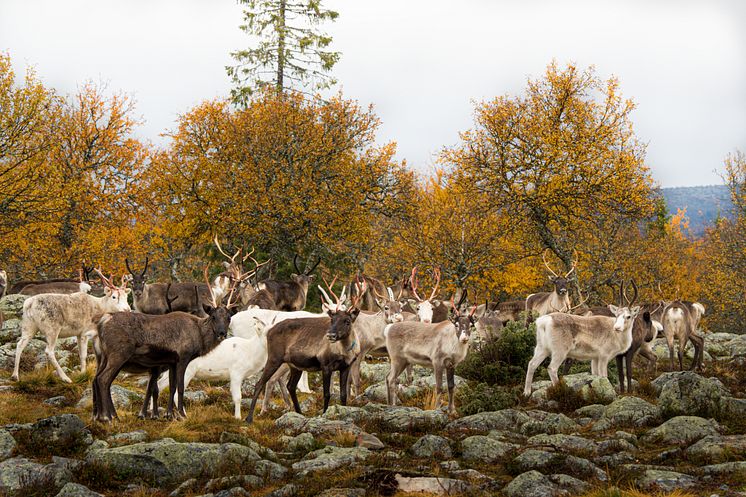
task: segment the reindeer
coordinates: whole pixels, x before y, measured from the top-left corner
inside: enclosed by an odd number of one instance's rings
[[[474,324],[475,305],[469,314],[459,312],[459,307],[451,301],[453,313],[449,321],[432,324],[423,322],[401,322],[388,325],[384,331],[386,347],[389,353],[391,366],[387,378],[387,396],[389,405],[396,405],[397,378],[409,365],[416,364],[433,369],[436,383],[436,407],[439,407],[442,388],[442,372],[446,372],[449,396],[448,408],[450,413],[455,413],[453,392],[455,368],[465,358],[468,351],[471,328]]]
[[[94,396],[94,420],[109,421],[117,417],[110,393],[111,384],[121,370],[151,370],[146,394],[145,407],[150,399],[154,400],[154,416],[157,417],[158,375],[164,368],[168,368],[170,391],[176,393],[178,404],[175,411],[174,395],[169,395],[167,417],[186,417],[183,398],[185,372],[190,361],[213,350],[227,335],[234,306],[232,302],[233,291],[225,304],[218,304],[210,293],[210,302],[203,304],[206,319],[182,312],[175,312],[163,315],[150,315],[139,313],[120,313],[112,315],[106,314],[99,322],[95,335],[98,341],[99,363],[92,387]],[[204,275],[208,290],[210,287],[206,266]]]
[[[296,412],[301,413],[300,406],[297,399],[296,388],[303,371],[322,371],[324,403],[323,412],[327,410],[330,399],[331,378],[334,371],[340,371],[340,403],[346,406],[348,394],[348,379],[351,366],[360,354],[360,345],[352,326],[361,312],[358,307],[362,288],[357,290],[358,295],[352,299],[352,307],[343,310],[341,299],[329,288],[336,301],[336,309],[329,309],[327,318],[305,318],[282,321],[274,326],[267,334],[268,356],[262,377],[256,385],[252,401],[246,421],[251,424],[258,397],[267,382],[285,362],[290,366],[290,375],[287,386]]]
[[[351,288],[351,296],[355,295],[356,288],[355,283],[364,282],[366,290],[361,299],[361,311],[377,311],[378,309],[376,299],[381,298],[380,295],[386,292],[386,286],[378,279],[370,276],[357,274],[353,281],[349,284],[349,288]]]
[[[130,310],[127,300],[128,289],[124,280],[118,288],[98,270],[95,270],[106,286],[105,295],[101,297],[95,297],[85,293],[63,294],[42,294],[31,297],[24,302],[20,338],[17,345],[12,380],[18,380],[21,355],[31,338],[39,331],[44,332],[47,344],[46,349],[47,359],[55,368],[59,376],[64,382],[73,383],[57,362],[54,352],[57,339],[77,336],[81,371],[85,373],[88,341],[85,334],[95,328],[95,322],[102,314]]]
[[[244,255],[240,262],[237,259],[243,249],[239,248],[234,255],[230,256],[223,250],[216,235],[214,239],[215,246],[222,255],[226,257],[227,261],[223,261],[225,270],[215,277],[211,286],[213,294],[218,301],[223,298],[234,284],[243,307],[250,305],[248,300],[252,299],[257,292],[252,280],[258,273],[260,268],[271,261],[270,260],[260,263],[251,255],[256,251],[253,247],[251,251]],[[249,259],[254,263],[254,267],[251,271],[243,272],[243,264]]]
[[[148,284],[145,277],[150,259],[146,257],[144,268],[141,272],[132,271],[128,259],[125,259],[126,267],[131,276],[134,307],[136,311],[147,314],[160,315],[173,311],[180,311],[192,313],[200,317],[208,317],[205,313],[203,303],[209,302],[212,297],[209,281],[205,283],[190,282],[164,283],[156,283]],[[172,304],[167,304],[170,299]]]
[[[434,273],[435,283],[429,298],[425,300],[420,297],[417,293],[418,282],[416,276],[417,266],[412,269],[410,280],[412,293],[416,301],[416,305],[414,309],[420,320],[424,323],[428,323],[441,322],[447,319],[449,308],[439,299],[435,298],[439,286],[441,274],[439,268],[435,268]]]
[[[8,284],[8,280],[6,271],[2,270],[0,270],[0,298],[4,297],[5,296]]]
[[[546,357],[551,356],[548,372],[553,384],[558,384],[558,369],[566,359],[591,360],[591,374],[608,377],[607,366],[611,359],[628,350],[632,342],[632,330],[635,319],[640,311],[640,307],[618,307],[610,304],[609,308],[615,317],[597,316],[582,316],[557,312],[539,317],[536,321],[536,345],[533,357],[529,362],[525,382],[524,393],[526,397],[530,396],[533,376],[536,369]]]
[[[694,305],[688,305],[679,300],[676,300],[667,304],[663,312],[663,332],[669,349],[671,369],[674,369],[674,338],[678,343],[678,357],[680,370],[683,370],[683,355],[688,341],[691,341],[695,349],[694,358],[691,367],[692,370],[701,367],[703,355],[704,343],[704,338],[694,333],[696,325],[699,321],[701,304],[695,308]],[[692,309],[696,314],[692,317]]]
[[[498,303],[491,303],[487,300],[483,306],[478,306],[475,315],[476,320],[475,327],[478,337],[483,338],[497,336],[504,326]],[[480,315],[480,307],[482,307],[482,311]]]
[[[298,254],[295,254],[293,261],[294,266],[297,273],[291,274],[291,281],[265,280],[259,283],[259,290],[266,289],[273,298],[277,309],[285,311],[299,311],[305,308],[308,288],[315,276],[311,274],[321,261],[320,257],[315,264],[306,272],[301,271],[297,265]]]
[[[546,250],[542,255],[544,265],[551,274],[549,278],[552,282],[555,289],[551,292],[541,292],[529,295],[526,300],[525,309],[529,315],[536,313],[541,316],[554,312],[566,312],[571,308],[571,304],[568,292],[569,277],[576,270],[576,261],[574,261],[571,268],[564,276],[560,276],[552,270],[545,258]]]

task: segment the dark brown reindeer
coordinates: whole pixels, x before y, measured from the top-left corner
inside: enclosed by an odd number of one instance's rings
[[[566,312],[571,309],[571,304],[568,292],[569,277],[576,269],[576,261],[574,261],[571,268],[564,276],[560,276],[552,270],[545,258],[546,250],[542,255],[544,265],[551,274],[549,278],[554,286],[553,292],[541,292],[529,295],[526,300],[525,309],[529,315],[536,313],[540,316],[555,312]]]
[[[209,282],[203,283],[194,282],[156,283],[149,284],[145,282],[149,261],[147,256],[142,272],[133,271],[127,258],[125,260],[126,266],[132,278],[133,300],[135,310],[144,314],[161,315],[173,311],[181,311],[195,314],[200,317],[206,317],[203,304],[210,301],[212,297]],[[172,306],[168,305],[167,298],[172,298]]]
[[[150,376],[141,416],[146,416],[149,402],[153,401],[153,416],[157,417],[158,375],[168,368],[170,389],[177,392],[178,407],[174,412],[174,396],[169,396],[167,417],[186,417],[183,399],[185,371],[190,361],[197,357],[208,353],[226,338],[234,308],[232,290],[226,303],[217,303],[212,297],[204,306],[205,319],[182,312],[174,312],[163,315],[150,315],[139,313],[125,313],[107,314],[100,320],[95,334],[98,365],[97,372],[93,382],[94,407],[93,412],[94,420],[106,422],[117,416],[111,397],[111,384],[121,370],[138,373],[149,372]],[[206,267],[204,273],[205,281],[209,283]]]
[[[246,421],[252,423],[257,399],[268,381],[283,364],[287,363],[290,367],[290,375],[287,387],[296,412],[301,413],[296,392],[297,385],[303,371],[322,371],[323,382],[324,412],[328,409],[332,375],[334,371],[340,371],[340,403],[346,406],[349,389],[349,376],[351,366],[360,353],[360,344],[352,327],[360,312],[358,307],[360,298],[364,288],[359,288],[357,297],[353,298],[351,308],[344,309],[339,297],[329,288],[336,301],[336,308],[328,311],[329,317],[292,319],[280,322],[269,330],[267,335],[268,355],[262,377],[255,386],[253,398]]]
[[[415,300],[414,305],[414,311],[417,315],[420,321],[424,323],[433,323],[442,322],[448,319],[450,308],[444,301],[436,298],[441,276],[440,269],[436,267],[433,272],[434,280],[434,286],[430,295],[427,299],[423,299],[417,294],[418,284],[416,273],[418,268],[415,266],[412,271],[410,279],[411,289],[412,294]],[[404,310],[410,310],[405,308]]]
[[[357,291],[356,283],[365,282],[365,286],[366,290],[360,301],[360,309],[364,311],[378,311],[378,306],[376,302],[377,295],[380,300],[382,295],[386,294],[387,290],[383,282],[376,278],[363,274],[357,274],[355,278],[349,284],[348,288],[351,288],[351,296],[355,296]]]
[[[274,300],[276,309],[284,311],[299,311],[305,308],[308,289],[309,285],[313,280],[315,276],[311,274],[321,262],[320,257],[317,261],[308,271],[302,271],[298,268],[297,261],[298,255],[296,254],[293,260],[294,267],[297,273],[292,274],[290,281],[265,280],[259,283],[259,290],[266,289]]]

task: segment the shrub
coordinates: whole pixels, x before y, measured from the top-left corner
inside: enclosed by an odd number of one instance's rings
[[[466,358],[457,368],[458,375],[470,380],[489,385],[517,385],[523,382],[527,365],[532,356],[535,345],[535,326],[532,322],[527,328],[522,322],[509,322],[499,334],[473,346]]]
[[[466,416],[483,412],[497,411],[515,406],[519,401],[519,389],[515,387],[510,388],[497,386],[492,387],[484,383],[478,383],[472,386],[466,384],[457,390],[457,397],[460,405],[459,410],[462,415]]]

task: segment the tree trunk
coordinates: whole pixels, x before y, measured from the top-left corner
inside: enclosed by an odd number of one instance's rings
[[[282,92],[284,88],[285,42],[286,0],[280,0],[280,10],[277,29],[278,33],[278,47],[277,70],[276,86],[278,91]]]

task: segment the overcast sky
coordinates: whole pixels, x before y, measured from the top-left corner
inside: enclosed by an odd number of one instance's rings
[[[432,167],[434,155],[443,147],[458,142],[458,132],[471,128],[473,103],[502,94],[520,94],[528,77],[540,77],[553,58],[563,65],[571,61],[583,66],[594,64],[600,77],[618,76],[624,96],[632,97],[639,106],[633,115],[638,137],[649,145],[647,159],[655,177],[664,187],[720,183],[715,170],[721,168],[724,155],[737,149],[746,150],[746,2],[739,0],[574,0],[570,1],[508,0],[398,0],[353,1],[327,0],[325,5],[341,13],[337,21],[327,27],[342,58],[334,70],[345,96],[373,106],[383,122],[378,141],[398,141],[399,157],[425,172]],[[176,116],[203,100],[228,95],[230,84],[223,67],[231,63],[229,52],[246,45],[249,39],[238,29],[242,7],[233,0],[0,0],[0,50],[10,52],[18,72],[31,63],[46,83],[62,92],[73,92],[85,80],[104,81],[111,88],[133,94],[145,123],[139,134],[161,145],[160,132],[173,128]]]

